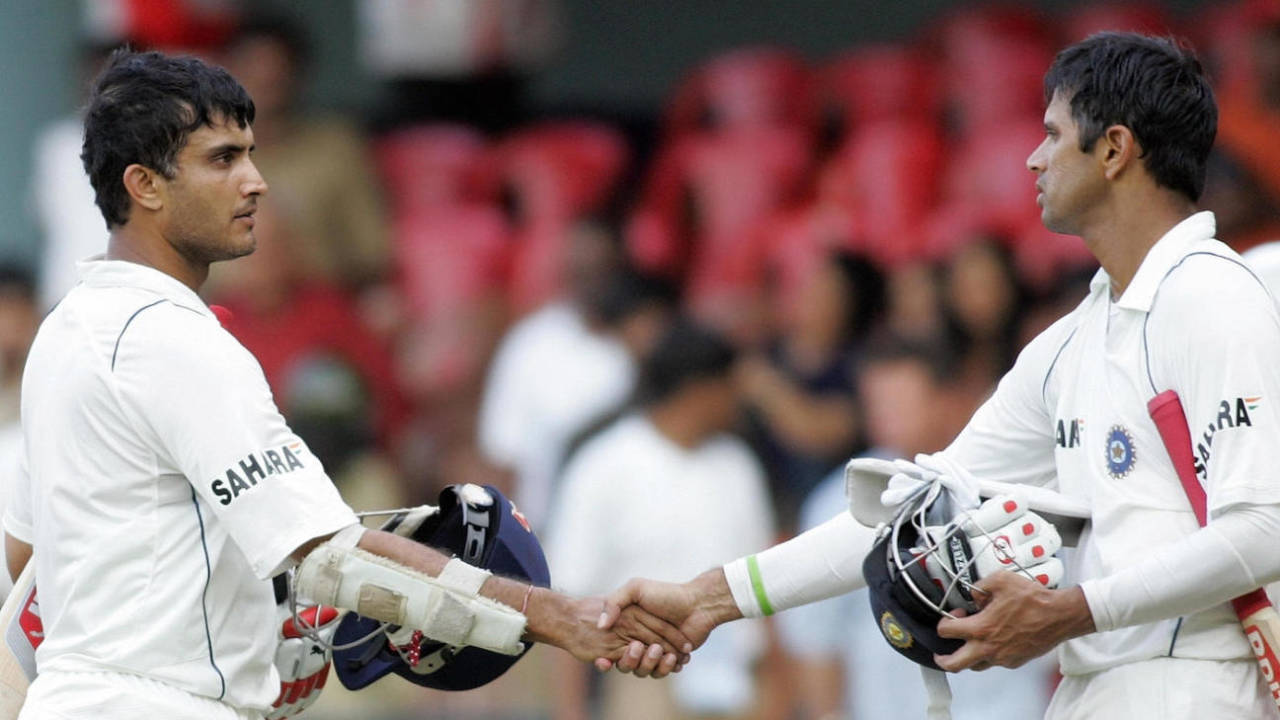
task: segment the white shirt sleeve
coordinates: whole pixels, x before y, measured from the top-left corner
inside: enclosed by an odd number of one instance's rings
[[[1280,579],[1280,554],[1274,551],[1274,539],[1280,535],[1280,505],[1239,506],[1180,542],[1163,547],[1133,566],[1109,576],[1085,581],[1081,585],[1098,631],[1107,631],[1201,611]]]
[[[292,552],[305,542],[359,522],[351,509],[342,500],[318,460],[284,422],[256,359],[210,317],[192,317],[193,311],[167,304],[137,316],[132,330],[121,338],[111,372],[121,404],[141,435],[152,444],[163,474],[165,465],[184,476],[222,524],[260,578],[264,579],[283,568]]]
[[[1047,394],[1055,361],[1079,322],[1077,312],[1073,312],[1056,322],[1034,339],[1023,349],[1013,367],[1001,380],[992,396],[980,407],[944,453],[975,476],[984,480],[1050,486],[1056,482],[1055,441],[1053,417],[1047,403]]]
[[[30,478],[27,465],[25,447],[23,447],[15,467],[4,512],[3,527],[5,531],[16,539],[29,544],[33,544],[32,512],[30,494]]]
[[[1213,515],[1234,504],[1270,504],[1280,497],[1280,395],[1280,321],[1274,301],[1252,273],[1229,258],[1206,254],[1190,256],[1164,280],[1154,302],[1145,332],[1153,395],[1172,388],[1179,394],[1186,415],[1199,477],[1205,488]]]

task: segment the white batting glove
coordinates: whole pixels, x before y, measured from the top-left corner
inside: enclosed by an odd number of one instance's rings
[[[332,659],[332,651],[326,646],[318,643],[299,632],[287,602],[278,605],[278,616],[281,622],[280,638],[275,657],[275,664],[281,680],[281,691],[270,712],[265,715],[266,720],[280,720],[296,716],[316,701],[320,696],[328,676]],[[331,644],[342,614],[335,608],[327,606],[299,607],[298,614],[305,627],[313,627],[320,638]]]
[[[948,526],[932,526],[927,529],[940,551],[926,555],[926,571],[942,587],[951,587],[955,572],[964,575],[966,560],[950,555],[945,538],[957,525],[969,543],[970,553],[967,567],[971,568],[974,581],[1002,571],[1016,572],[1049,588],[1056,588],[1064,576],[1063,562],[1053,556],[1063,547],[1060,535],[1053,525],[1028,509],[1025,502],[1015,495],[1001,495],[984,502],[974,511],[963,513]],[[946,604],[950,610],[965,606],[963,601],[953,593],[948,593]]]
[[[916,454],[914,463],[903,459],[894,460],[898,472],[890,478],[887,488],[881,495],[881,503],[887,507],[896,507],[915,494],[923,486],[938,480],[951,495],[958,508],[976,508],[980,503],[978,482],[968,471],[940,453],[928,454]]]

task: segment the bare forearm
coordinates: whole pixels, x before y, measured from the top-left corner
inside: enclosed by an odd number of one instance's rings
[[[803,451],[815,453],[837,452],[846,449],[857,431],[855,406],[849,398],[820,397],[809,396],[798,389],[780,384],[762,399],[761,408],[769,418],[775,430],[790,444]]]
[[[11,578],[16,580],[28,563],[33,553],[33,549],[31,545],[12,536],[5,532],[5,548],[7,568]]]
[[[534,587],[531,592],[529,584],[497,576],[490,576],[481,587],[480,594],[514,609],[524,611],[528,622],[526,640],[555,644],[564,634],[565,628],[569,623],[565,598],[549,590]],[[433,577],[438,576],[451,558],[435,549],[406,538],[382,531],[366,530],[356,546],[366,551],[395,561],[412,569]]]

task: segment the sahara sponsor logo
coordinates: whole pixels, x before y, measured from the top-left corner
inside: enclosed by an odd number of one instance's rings
[[[289,473],[305,467],[301,457],[302,442],[292,442],[278,447],[250,453],[236,465],[225,470],[221,476],[211,481],[211,490],[223,506],[229,505],[243,493],[257,486],[259,482],[276,475]]]
[[[1217,415],[1207,423],[1201,437],[1195,444],[1194,468],[1198,476],[1203,482],[1207,477],[1207,469],[1212,452],[1213,439],[1216,434],[1226,429],[1246,427],[1253,427],[1253,420],[1249,412],[1256,410],[1261,405],[1262,396],[1238,397],[1231,400],[1224,399],[1220,402]]]

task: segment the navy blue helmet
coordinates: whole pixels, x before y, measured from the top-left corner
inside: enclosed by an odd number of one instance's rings
[[[439,498],[439,511],[423,520],[417,528],[409,529],[400,526],[413,520],[410,513],[397,513],[381,528],[409,538],[455,556],[468,563],[500,575],[547,588],[550,584],[549,570],[539,542],[520,511],[493,486],[455,485],[444,488]],[[373,634],[366,642],[334,652],[334,667],[343,686],[356,691],[393,672],[415,684],[442,690],[466,690],[479,687],[499,677],[527,652],[532,643],[525,643],[525,651],[515,657],[472,647],[450,646],[413,634],[413,647],[394,646],[387,634],[399,628],[391,627],[385,632],[375,632],[381,623],[352,612],[343,617],[333,641],[338,647]]]

